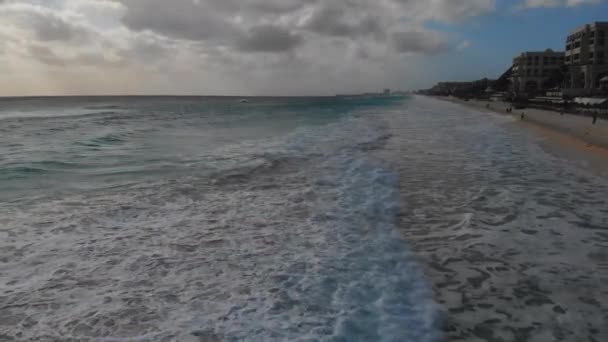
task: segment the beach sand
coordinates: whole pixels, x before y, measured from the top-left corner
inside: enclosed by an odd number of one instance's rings
[[[523,123],[518,118],[505,121],[505,129],[537,136],[543,149],[556,157],[556,165],[573,165],[598,174],[592,181],[585,179],[556,179],[548,176],[535,183],[525,177],[526,173],[541,177],[536,171],[518,170],[517,156],[509,155],[500,168],[509,171],[499,185],[480,185],[481,181],[463,194],[462,183],[478,176],[460,168],[460,163],[447,164],[443,158],[449,158],[451,150],[435,152],[437,146],[432,137],[413,143],[409,139],[415,132],[406,115],[391,117],[392,137],[376,156],[391,164],[399,173],[403,206],[399,222],[405,239],[422,265],[445,315],[444,328],[447,340],[472,342],[533,341],[608,341],[608,255],[605,251],[608,241],[607,210],[599,212],[585,209],[585,200],[592,200],[595,185],[600,185],[597,194],[605,192],[608,150],[588,142],[608,143],[608,123],[603,121],[595,127],[590,127],[591,119],[537,110],[526,110],[526,118]],[[450,100],[477,111],[481,120],[489,113],[484,102],[465,102]],[[426,145],[433,155],[419,160],[404,152]],[[409,178],[420,168],[429,173],[420,179]],[[493,103],[491,110],[503,114],[505,104]],[[416,110],[427,110],[435,105],[426,101]],[[421,184],[428,184],[429,190],[412,192]],[[441,191],[430,189],[434,183],[440,183]],[[444,171],[434,169],[438,165],[444,165]],[[459,112],[457,107],[448,107],[450,111]],[[545,121],[556,120],[544,127]]]
[[[530,130],[545,140],[541,145],[545,150],[555,156],[575,161],[584,165],[602,176],[608,176],[608,120],[600,119],[593,125],[591,117],[568,114],[561,114],[557,112],[532,108],[528,108],[517,110],[513,109],[513,113],[507,113],[506,109],[512,107],[510,103],[479,100],[464,101],[454,97],[432,97],[444,101],[446,101],[479,111],[481,115],[489,112],[512,117],[517,120],[513,123],[524,129]],[[524,120],[520,119],[524,112]]]
[[[519,120],[520,124],[535,124],[527,127],[535,130],[539,133],[572,147],[584,147],[587,152],[604,157],[608,157],[608,120],[598,119],[595,125],[592,122],[592,117],[568,114],[561,114],[557,112],[532,108],[518,109],[520,110],[513,109],[513,113],[507,113],[506,109],[512,106],[510,103],[479,100],[464,101],[453,97],[435,97],[439,99],[462,105],[466,107],[479,110],[483,112],[489,111],[499,114],[509,115]],[[522,112],[524,115],[524,119],[520,120]]]

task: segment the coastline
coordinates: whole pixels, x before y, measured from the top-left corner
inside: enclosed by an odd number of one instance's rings
[[[608,120],[598,119],[594,126],[590,117],[567,114],[561,115],[557,112],[532,108],[517,110],[513,109],[513,113],[507,113],[506,108],[511,107],[509,103],[478,100],[465,101],[452,97],[440,97],[432,96],[428,98],[448,102],[478,111],[480,115],[491,113],[512,117],[513,124],[530,131],[537,136],[546,140],[539,145],[546,151],[555,157],[566,158],[580,164],[594,173],[604,176],[608,176]],[[524,120],[519,117],[523,111],[525,115]],[[490,103],[490,108],[485,107]]]
[[[430,98],[453,103],[469,108],[513,117],[520,123],[542,135],[550,139],[577,149],[583,149],[586,153],[590,153],[608,159],[608,120],[598,119],[594,126],[591,117],[568,114],[567,113],[562,115],[558,112],[533,108],[513,109],[513,113],[507,113],[506,109],[512,106],[509,103],[479,100],[475,100],[465,101],[454,97],[430,96]],[[520,119],[521,112],[525,114],[523,120]],[[489,103],[490,107],[486,107]]]

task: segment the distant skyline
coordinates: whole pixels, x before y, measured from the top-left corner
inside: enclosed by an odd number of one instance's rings
[[[0,0],[0,96],[55,95],[156,95],[324,95],[378,91],[383,89],[408,90],[427,87],[441,80],[470,80],[485,77],[496,77],[506,70],[517,53],[526,50],[563,49],[566,36],[572,29],[593,21],[608,21],[608,2],[601,0],[291,0]]]

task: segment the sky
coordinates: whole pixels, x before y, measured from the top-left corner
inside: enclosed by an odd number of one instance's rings
[[[428,87],[438,81],[475,79],[497,77],[508,68],[514,56],[522,51],[552,49],[563,50],[566,36],[572,29],[596,21],[608,21],[608,0],[169,0],[0,0],[0,96],[60,95],[322,95],[378,91],[384,88],[410,90]]]

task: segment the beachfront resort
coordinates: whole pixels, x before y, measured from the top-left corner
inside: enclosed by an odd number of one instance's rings
[[[441,82],[429,89],[419,91],[419,93],[428,95],[449,96],[466,99],[472,98],[511,102],[520,107],[538,107],[543,109],[556,110],[580,114],[598,115],[608,118],[608,43],[606,37],[608,30],[608,22],[594,22],[572,30],[565,39],[564,51],[545,50],[521,52],[514,57],[513,62],[502,75],[495,79],[484,79],[466,82]]]

